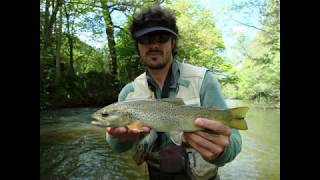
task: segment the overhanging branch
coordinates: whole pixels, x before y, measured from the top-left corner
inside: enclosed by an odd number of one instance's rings
[[[67,3],[75,4],[79,4],[86,5],[92,7],[98,8],[102,8],[104,7],[91,3],[92,4],[81,2],[75,1],[71,1]]]
[[[256,27],[256,26],[244,23],[234,19],[231,17],[230,18],[234,21],[235,21],[240,24],[248,27],[256,29],[262,31],[266,33],[271,33],[261,28]]]
[[[113,25],[114,28],[118,28],[119,29],[124,30],[122,27],[115,25]]]

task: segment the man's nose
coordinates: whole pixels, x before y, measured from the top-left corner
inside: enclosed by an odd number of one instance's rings
[[[155,40],[154,39],[150,41],[149,44],[151,48],[151,49],[158,48],[159,47],[159,43]]]

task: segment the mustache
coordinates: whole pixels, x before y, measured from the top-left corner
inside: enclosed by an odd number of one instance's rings
[[[147,53],[147,55],[151,53],[161,53],[159,54],[163,55],[163,52],[161,50],[157,49],[149,49],[151,50],[147,51],[146,55]]]

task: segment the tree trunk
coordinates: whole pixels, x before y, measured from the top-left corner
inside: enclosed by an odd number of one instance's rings
[[[49,21],[50,11],[49,13],[50,0],[46,0],[45,7],[45,19],[44,26],[43,37],[46,37],[46,34],[48,30],[49,25]],[[46,39],[44,39],[44,44],[46,43]]]
[[[47,50],[50,45],[50,41],[53,29],[53,26],[56,21],[56,16],[59,9],[62,5],[64,1],[62,0],[57,0],[57,4],[55,5],[51,15],[50,19],[47,20],[47,24],[45,23],[46,25],[44,35],[45,33],[44,46],[44,51],[47,52]],[[48,15],[49,11],[47,12],[48,9],[50,5],[50,1],[48,0],[46,2],[46,12]],[[48,4],[48,8],[47,6]]]
[[[66,25],[67,27],[67,35],[69,47],[69,66],[68,71],[72,76],[75,75],[74,69],[73,66],[73,37],[72,33],[70,29],[70,14],[68,12],[66,7],[64,8],[65,12],[67,21]]]
[[[56,45],[56,83],[58,84],[60,80],[61,76],[60,59],[61,55],[60,54],[61,47],[62,35],[62,10],[60,10],[59,13],[59,26],[57,30]]]
[[[109,54],[111,59],[110,63],[110,67],[111,75],[114,77],[118,76],[117,75],[117,57],[115,45],[114,34],[114,29],[109,8],[108,8],[106,0],[100,0],[103,10],[104,19],[106,26],[106,31],[108,43]]]

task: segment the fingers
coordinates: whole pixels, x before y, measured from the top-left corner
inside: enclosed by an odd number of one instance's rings
[[[127,128],[127,131],[130,133],[149,133],[151,129],[148,127],[142,127],[142,129],[138,129],[132,128],[134,129],[130,128]]]
[[[142,127],[144,132],[147,133],[149,133],[151,130],[151,128],[147,127],[143,126],[145,127]]]
[[[126,133],[127,132],[127,128],[125,127],[107,127],[107,132],[112,135],[113,134],[119,134]]]
[[[208,141],[208,146],[210,146],[210,143],[216,144],[224,149],[228,147],[229,145],[229,137],[224,135],[213,134],[209,134],[205,132],[199,131],[198,132],[192,133],[191,132],[189,136],[193,134],[197,135],[199,137],[196,141],[202,144],[201,139],[204,139]],[[188,137],[188,134],[187,135]]]
[[[119,138],[129,138],[134,137],[132,138],[138,137],[140,133],[148,133],[150,132],[150,128],[148,127],[143,127],[143,131],[142,131],[135,129],[128,129],[127,127],[123,126],[121,127],[107,127],[106,129],[107,133],[114,137]]]
[[[195,125],[196,125],[203,128],[211,130],[219,134],[229,136],[231,135],[231,128],[230,128],[227,126],[226,126],[220,122],[214,120],[210,120],[203,118],[198,118],[194,121]]]
[[[190,146],[191,146],[200,153],[203,157],[205,159],[209,161],[211,161],[215,159],[223,152],[224,148],[202,137],[197,134],[193,133],[186,133],[185,136],[185,138]]]
[[[184,137],[188,144],[198,151],[205,159],[211,161],[217,158],[229,145],[229,136],[222,135],[218,134],[209,134],[205,132],[199,131],[198,132],[188,133],[184,133]]]

